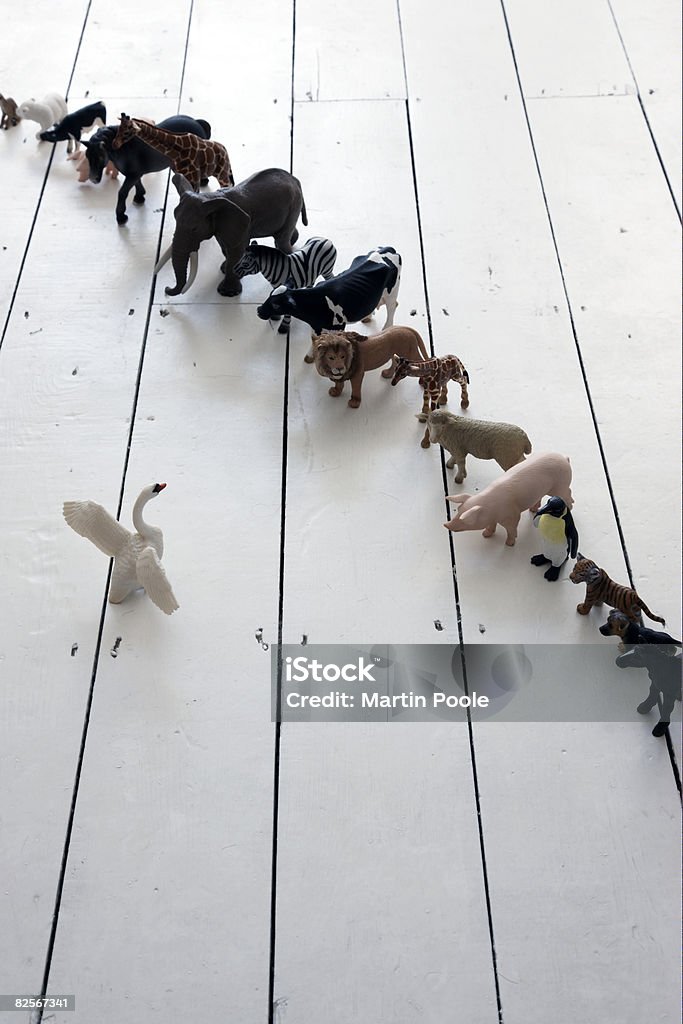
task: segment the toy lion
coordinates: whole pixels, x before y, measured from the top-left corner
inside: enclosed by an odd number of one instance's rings
[[[351,380],[351,397],[348,404],[351,408],[358,408],[361,403],[361,387],[365,372],[379,368],[391,360],[391,365],[381,373],[383,378],[389,379],[393,376],[398,356],[413,360],[429,359],[423,340],[417,331],[409,327],[391,326],[370,337],[353,332],[325,331],[313,338],[314,361],[318,374],[335,382],[329,390],[331,397],[339,397],[342,393],[345,380]]]

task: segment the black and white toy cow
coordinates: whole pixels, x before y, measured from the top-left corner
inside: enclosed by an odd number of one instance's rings
[[[58,123],[51,128],[39,133],[40,140],[54,143],[66,140],[68,154],[79,149],[82,132],[88,130],[97,124],[105,126],[107,114],[103,103],[99,101],[68,114]]]
[[[333,278],[307,288],[288,288],[284,285],[275,289],[264,303],[257,308],[257,315],[264,320],[285,316],[292,316],[309,324],[315,337],[323,331],[343,330],[346,324],[368,319],[379,306],[385,305],[387,312],[385,327],[392,326],[397,302],[402,260],[394,248],[383,246],[354,259],[350,267]],[[305,357],[306,362],[313,363],[313,348]]]

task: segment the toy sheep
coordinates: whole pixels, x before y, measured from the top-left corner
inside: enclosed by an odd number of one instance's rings
[[[68,112],[66,102],[58,93],[49,93],[39,102],[32,99],[23,102],[17,109],[19,116],[24,119],[37,122],[40,126],[40,130],[36,134],[36,138],[40,140],[41,132],[47,129],[64,118]]]
[[[467,475],[466,458],[468,454],[483,460],[494,460],[505,471],[524,460],[532,449],[528,436],[520,427],[509,423],[471,419],[439,409],[431,412],[427,420],[431,442],[440,444],[450,452],[451,456],[447,463],[448,470],[457,465],[455,483],[461,483]]]
[[[10,97],[5,97],[0,93],[0,108],[2,112],[0,119],[0,129],[8,130],[10,128],[16,126],[21,118],[19,116],[17,112],[17,105],[14,99]]]
[[[483,528],[483,536],[488,538],[494,535],[497,523],[502,525],[507,534],[506,545],[511,546],[515,545],[518,524],[522,511],[528,509],[533,512],[538,510],[542,498],[546,495],[559,495],[570,510],[574,506],[570,488],[572,474],[569,458],[557,453],[541,453],[533,455],[522,463],[514,466],[480,492],[474,495],[464,494],[448,496],[448,500],[459,505],[458,514],[444,526],[455,533]]]

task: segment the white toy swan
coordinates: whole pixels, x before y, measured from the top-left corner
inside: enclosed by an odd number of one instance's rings
[[[142,587],[150,598],[164,613],[171,615],[179,606],[160,560],[163,555],[163,535],[161,529],[149,525],[143,520],[142,512],[145,505],[167,486],[164,482],[145,487],[136,500],[132,516],[137,533],[131,533],[116,520],[98,503],[87,501],[65,502],[63,508],[64,518],[74,531],[88,539],[105,554],[115,559],[109,595],[110,603],[120,603],[132,592]]]

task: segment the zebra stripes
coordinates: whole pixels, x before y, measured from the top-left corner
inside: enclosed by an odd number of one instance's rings
[[[285,285],[289,288],[300,288],[313,286],[320,276],[327,280],[333,277],[333,270],[337,255],[336,247],[328,238],[314,237],[306,241],[302,248],[290,254],[284,253],[274,248],[256,243],[251,243],[234,269],[238,278],[258,273],[263,274],[273,288]],[[290,326],[291,316],[285,316],[282,321],[281,332]]]

